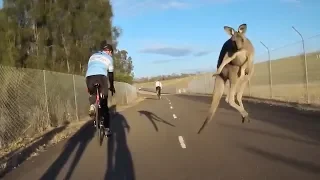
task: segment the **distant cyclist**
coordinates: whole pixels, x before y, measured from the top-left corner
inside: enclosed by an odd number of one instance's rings
[[[106,43],[106,41],[101,41],[101,50],[91,55],[88,62],[88,66],[86,74],[86,82],[89,94],[90,94],[89,100],[90,104],[89,115],[94,117],[96,110],[94,105],[95,103],[96,88],[93,86],[97,83],[101,84],[100,85],[100,91],[103,95],[100,101],[103,123],[105,130],[105,135],[108,136],[112,134],[110,127],[110,120],[108,104],[108,78],[110,85],[110,91],[112,92],[112,96],[115,92],[114,84],[113,65],[113,58],[112,60],[113,49],[112,45]],[[94,125],[97,125],[94,120]]]
[[[161,94],[162,84],[158,79],[158,82],[157,80],[155,84],[156,88],[156,92],[160,93],[159,94],[160,99],[161,98]]]

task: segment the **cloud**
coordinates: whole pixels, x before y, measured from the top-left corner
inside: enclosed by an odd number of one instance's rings
[[[183,60],[185,59],[167,59],[165,60],[156,60],[151,63],[155,64],[159,64],[170,63],[170,62]]]
[[[199,56],[204,56],[209,54],[213,51],[200,51],[196,53],[194,53],[194,56],[201,57]]]
[[[139,50],[139,53],[150,54],[162,55],[169,56],[176,58],[183,57],[191,55],[198,57],[205,56],[215,51],[212,50],[202,49],[201,48],[195,49],[191,46],[190,45],[186,45],[181,47],[175,47],[171,45],[169,45],[158,43],[147,43],[143,48]],[[153,39],[153,42],[157,42],[159,41],[154,41]]]
[[[190,55],[192,52],[192,50],[188,48],[183,48],[165,47],[158,47],[154,48],[145,48],[139,51],[142,53],[151,54],[165,55],[175,57],[180,57]]]

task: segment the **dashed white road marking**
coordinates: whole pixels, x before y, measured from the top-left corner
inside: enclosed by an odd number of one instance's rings
[[[179,141],[179,142],[182,148],[185,149],[186,147],[186,145],[182,136],[180,136],[178,137]]]
[[[173,118],[176,119],[178,117],[174,114],[173,113]]]
[[[173,109],[172,105],[171,107],[170,105],[170,109]]]
[[[171,105],[171,102],[168,103]]]

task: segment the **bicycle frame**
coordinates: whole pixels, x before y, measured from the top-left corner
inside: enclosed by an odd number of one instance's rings
[[[100,88],[96,87],[96,103],[99,107],[100,105],[100,96],[99,89]]]
[[[99,91],[99,87],[97,85],[96,87],[96,118],[95,118],[96,120],[97,128],[100,129],[101,123],[100,110],[98,109],[102,108],[100,106],[100,100],[101,96],[100,98],[101,95]]]

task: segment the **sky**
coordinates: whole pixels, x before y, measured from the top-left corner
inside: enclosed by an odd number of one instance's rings
[[[111,0],[114,12],[113,25],[121,27],[123,32],[120,38],[118,48],[127,50],[133,60],[135,77],[142,77],[176,73],[185,73],[199,71],[214,71],[216,66],[219,53],[223,44],[229,37],[223,29],[224,26],[229,26],[237,30],[239,25],[245,23],[247,24],[247,30],[246,35],[254,45],[256,53],[254,61],[259,62],[267,60],[267,56],[266,49],[261,45],[260,41],[267,45],[271,51],[271,59],[302,53],[301,37],[292,29],[292,25],[302,34],[305,39],[307,51],[311,51],[320,50],[320,24],[315,22],[319,21],[320,14],[319,10],[320,4],[320,0]],[[316,37],[309,39],[308,38],[316,35]]]
[[[126,49],[133,60],[135,77],[143,77],[164,74],[201,71],[214,71],[216,66],[219,53],[223,44],[229,37],[223,29],[224,26],[229,26],[237,30],[239,25],[245,23],[247,24],[247,31],[246,36],[250,39],[254,46],[256,51],[255,62],[266,60],[267,56],[266,49],[261,45],[260,41],[267,45],[271,51],[271,59],[303,53],[302,46],[300,37],[292,28],[293,26],[302,34],[306,41],[306,51],[320,50],[320,31],[320,24],[316,23],[320,15],[319,9],[320,5],[320,0],[179,0],[111,0],[114,11],[113,24],[122,28],[123,33],[119,40],[119,49]],[[316,38],[309,39],[307,38],[318,35]]]

